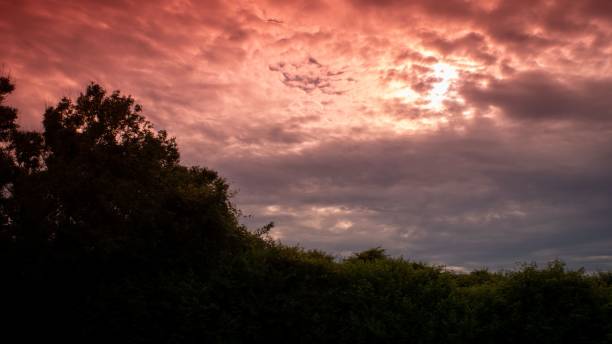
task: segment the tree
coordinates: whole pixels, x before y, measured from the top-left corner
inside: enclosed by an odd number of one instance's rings
[[[238,224],[237,211],[230,202],[229,186],[214,171],[198,167],[181,166],[176,141],[163,130],[156,131],[142,115],[142,107],[131,98],[116,91],[109,95],[100,85],[91,84],[74,102],[64,97],[56,106],[47,108],[44,114],[43,133],[20,131],[15,123],[17,116],[17,110],[3,106],[0,110],[0,139],[3,144],[0,158],[2,162],[2,224],[14,244],[26,246],[37,250],[42,247],[107,252],[122,250],[134,255],[153,250],[180,255],[197,255],[209,258],[210,251],[225,245],[244,234],[245,230]],[[2,91],[0,100],[14,88],[9,79],[3,78],[0,85]]]
[[[347,259],[348,261],[359,262],[371,262],[373,261],[387,259],[388,257],[385,252],[385,249],[378,247],[368,249],[361,252],[355,253]]]
[[[9,219],[8,215],[9,209],[8,199],[10,195],[10,189],[14,180],[16,167],[13,160],[10,147],[10,141],[16,130],[17,126],[15,122],[17,117],[17,109],[3,105],[6,96],[14,90],[14,86],[7,77],[0,77],[0,221],[2,233],[6,235],[6,228]]]

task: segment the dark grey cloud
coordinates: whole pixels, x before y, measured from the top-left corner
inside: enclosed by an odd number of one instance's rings
[[[534,72],[524,72],[502,80],[493,78],[484,86],[468,82],[462,86],[461,93],[470,103],[481,107],[494,106],[500,108],[506,116],[517,119],[530,120],[561,120],[565,119],[581,121],[612,121],[612,79],[608,78],[598,79],[584,79],[580,77],[564,80],[547,72],[538,71]]]
[[[482,266],[511,268],[515,262],[564,259],[571,265],[597,269],[612,268],[612,257],[605,258],[612,244],[612,216],[608,210],[612,202],[612,179],[608,176],[612,168],[612,135],[606,129],[577,131],[573,129],[561,130],[527,125],[510,128],[500,127],[483,118],[466,131],[444,130],[432,134],[364,141],[331,141],[301,152],[280,157],[250,156],[239,160],[221,159],[213,163],[240,189],[238,201],[246,211],[257,215],[248,222],[256,225],[275,220],[281,238],[286,242],[327,249],[337,253],[381,245],[397,255],[471,268]]]

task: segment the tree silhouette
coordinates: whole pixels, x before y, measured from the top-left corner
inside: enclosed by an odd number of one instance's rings
[[[371,262],[382,259],[386,259],[389,257],[385,253],[384,249],[380,247],[377,247],[369,249],[356,253],[347,259],[347,261],[352,261]]]
[[[185,253],[212,248],[211,241],[220,246],[229,234],[239,229],[236,217],[237,213],[229,201],[228,186],[215,172],[202,168],[188,168],[180,165],[176,142],[163,131],[155,131],[152,126],[141,114],[142,109],[131,97],[115,92],[109,95],[100,85],[90,84],[74,103],[66,98],[44,112],[44,133],[17,131],[14,122],[15,116],[5,116],[6,137],[10,137],[12,151],[4,155],[12,158],[14,164],[20,171],[20,177],[14,180],[10,194],[16,208],[7,213],[5,224],[10,223],[11,234],[15,241],[46,246],[66,245],[89,250],[104,250],[129,249],[133,252],[173,246],[175,251]],[[9,108],[8,113],[12,115],[16,112]],[[188,245],[191,250],[182,250]]]
[[[9,220],[9,200],[11,192],[11,188],[16,174],[16,167],[13,158],[11,146],[11,140],[17,128],[16,122],[17,116],[17,109],[3,105],[6,96],[14,90],[14,86],[7,77],[0,77],[0,222],[2,234],[7,236],[7,227]]]

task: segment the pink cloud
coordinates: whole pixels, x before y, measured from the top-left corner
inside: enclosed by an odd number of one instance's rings
[[[28,128],[39,128],[43,109],[65,95],[74,97],[91,80],[132,94],[144,107],[146,115],[158,126],[177,136],[185,163],[209,165],[222,170],[240,191],[238,201],[257,218],[267,219],[273,207],[284,240],[341,251],[385,244],[398,253],[412,253],[455,265],[490,259],[502,265],[519,257],[541,259],[536,253],[553,241],[558,253],[598,255],[602,242],[612,243],[612,236],[601,231],[611,223],[597,210],[609,204],[612,185],[597,172],[609,168],[610,111],[612,8],[607,0],[567,1],[483,1],[449,0],[442,3],[422,0],[286,1],[36,1],[0,2],[0,39],[3,49],[0,64],[16,80],[17,90],[7,101],[20,109],[21,125]],[[579,246],[570,245],[582,223],[587,234]],[[491,248],[480,256],[472,252],[475,242]],[[337,212],[322,212],[315,209],[345,209]],[[456,248],[443,242],[446,238],[458,244]],[[495,256],[494,251],[508,249],[503,255]],[[510,231],[513,239],[501,238]],[[444,248],[449,255],[435,254]]]

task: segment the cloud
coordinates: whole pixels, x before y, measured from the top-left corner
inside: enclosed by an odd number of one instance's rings
[[[484,35],[476,32],[471,32],[454,39],[448,39],[433,32],[426,32],[421,34],[423,45],[431,48],[446,56],[451,54],[463,56],[468,56],[486,65],[492,65],[497,61],[497,57],[490,52]]]
[[[273,232],[285,241],[342,254],[382,244],[395,254],[462,267],[494,266],[509,267],[516,261],[562,258],[591,269],[610,267],[610,198],[611,124],[612,32],[610,2],[599,0],[476,1],[450,0],[442,4],[424,0],[268,1],[43,1],[0,2],[0,66],[14,77],[18,88],[7,101],[20,109],[21,124],[28,129],[39,128],[43,109],[65,95],[75,97],[90,80],[133,94],[155,125],[177,136],[184,163],[206,165],[219,170],[239,191],[237,205],[255,216],[250,220],[255,226],[273,220],[280,226]]]
[[[340,95],[346,92],[338,87],[344,80],[345,84],[348,81],[344,71],[336,71],[331,69],[327,66],[322,65],[314,57],[308,57],[305,62],[297,63],[290,63],[280,62],[269,66],[270,71],[279,72],[283,76],[282,83],[288,87],[297,88],[302,90],[307,93],[317,90],[325,94],[334,95]]]
[[[516,73],[512,78],[502,79],[492,78],[485,87],[472,83],[464,84],[461,92],[470,103],[481,107],[494,106],[500,108],[507,117],[523,120],[562,120],[566,119],[581,121],[612,121],[612,98],[610,98],[610,89],[612,89],[612,78],[586,79],[577,76],[567,81],[542,71]]]
[[[558,132],[550,135],[534,136],[538,132],[525,127],[510,130],[485,123],[472,126],[467,133],[460,134],[450,131],[410,138],[400,137],[371,141],[329,142],[294,155],[247,158],[239,163],[232,161],[217,162],[230,178],[241,186],[240,202],[256,214],[255,220],[263,222],[274,219],[279,226],[277,234],[287,241],[300,243],[309,247],[320,245],[337,252],[352,248],[365,248],[380,245],[390,248],[392,252],[414,258],[460,265],[469,262],[470,267],[481,265],[511,267],[517,260],[537,260],[574,256],[581,248],[590,247],[601,254],[605,254],[603,242],[612,243],[612,236],[607,230],[610,222],[605,210],[612,199],[612,184],[604,171],[612,168],[608,160],[600,160],[612,153],[608,148],[604,154],[595,149],[604,142],[611,147],[609,138],[601,140],[590,138],[590,133]],[[342,240],[336,239],[339,233],[332,221],[350,221],[351,225],[342,235]],[[314,209],[339,209],[324,216],[318,216]],[[271,205],[278,205],[277,211],[268,213],[261,210]],[[580,144],[569,144],[564,141],[575,135]],[[574,155],[582,155],[581,162],[573,159]]]

